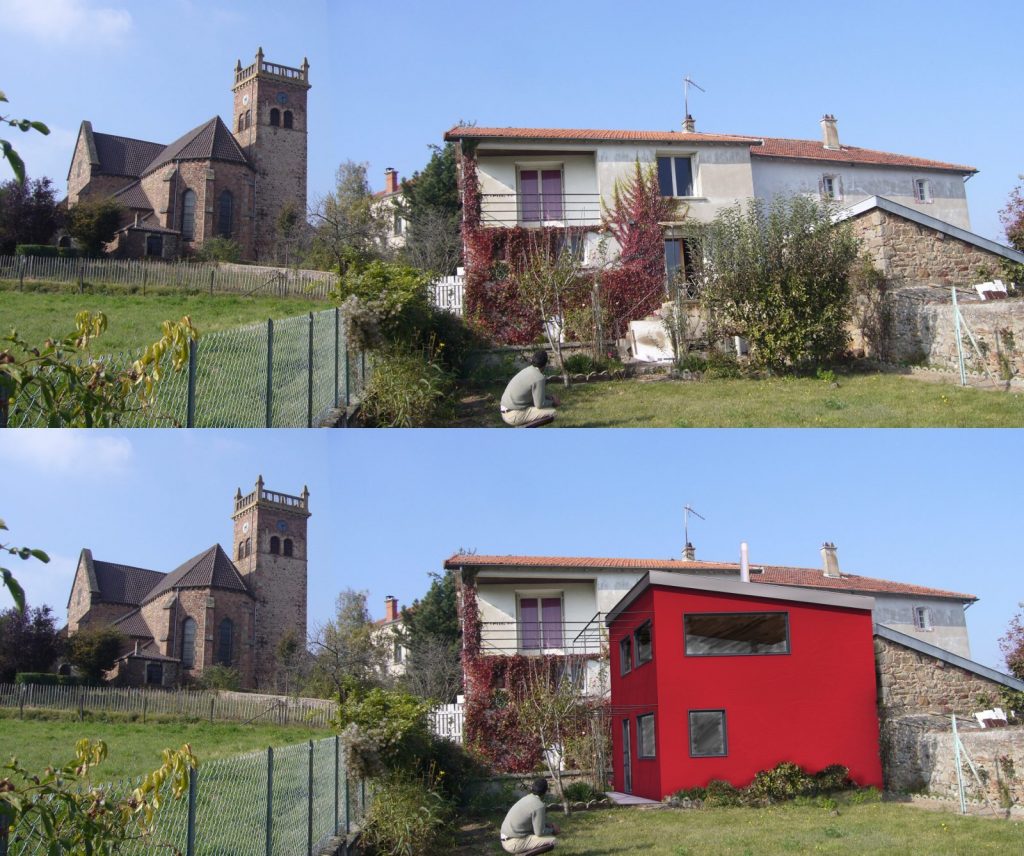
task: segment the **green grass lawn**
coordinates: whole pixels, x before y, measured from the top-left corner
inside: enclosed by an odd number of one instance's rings
[[[925,856],[990,853],[1007,854],[1024,852],[1024,824],[1000,819],[968,817],[892,803],[849,804],[840,799],[838,814],[817,806],[787,804],[765,808],[723,808],[699,810],[643,810],[623,808],[578,813],[565,818],[557,811],[548,815],[562,830],[555,853],[611,856],[643,853],[647,856],[767,856],[771,854],[921,854]],[[498,839],[499,818],[489,820],[486,830],[478,829],[464,834],[460,853],[503,854]]]
[[[145,295],[120,292],[79,294],[70,286],[56,291],[16,291],[8,284],[0,284],[0,337],[8,335],[13,327],[28,342],[40,344],[48,337],[58,338],[72,331],[74,315],[80,310],[103,311],[108,317],[108,330],[94,345],[95,353],[118,353],[144,347],[160,337],[160,323],[165,320],[177,320],[188,314],[201,334],[237,327],[257,321],[295,316],[331,308],[329,302],[287,297],[249,297],[226,294],[184,294],[165,291]]]
[[[62,765],[73,758],[74,743],[81,738],[106,741],[109,755],[95,773],[95,781],[115,781],[148,773],[161,765],[161,750],[190,743],[201,763],[273,746],[278,747],[313,739],[319,740],[332,735],[328,730],[296,726],[170,721],[148,722],[104,721],[96,719],[79,722],[66,717],[58,719],[16,719],[16,712],[4,711],[0,721],[0,761],[5,764],[13,754],[28,769],[41,770],[50,765]]]
[[[558,381],[549,382],[548,389],[563,401],[553,427],[913,427],[1024,427],[1024,395],[994,390],[965,389],[953,384],[931,383],[896,374],[860,373],[839,376],[835,385],[815,378],[727,379],[693,381],[636,379],[585,384],[563,388]],[[504,427],[498,408],[502,386],[470,393],[458,424],[463,427]]]

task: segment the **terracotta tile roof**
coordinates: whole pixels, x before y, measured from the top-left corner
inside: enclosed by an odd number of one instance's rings
[[[709,574],[739,574],[739,564],[696,561],[690,562],[679,560],[576,557],[506,556],[464,555],[456,554],[445,561],[444,567],[449,570],[464,567],[502,567],[648,571],[646,570]],[[906,594],[969,601],[978,600],[974,595],[845,573],[840,578],[826,578],[820,569],[800,568],[781,566],[754,565],[751,576],[753,582],[875,594]]]
[[[746,136],[694,133],[679,131],[641,131],[619,130],[527,128],[455,126],[445,133],[444,140],[451,141],[467,138],[476,139],[499,138],[503,139],[540,140],[556,140],[580,142],[651,142],[674,143],[684,142],[707,143],[742,143],[758,145],[761,138]]]
[[[113,626],[121,632],[128,636],[147,639],[153,639],[153,634],[151,629],[145,620],[140,610],[137,609],[113,622]]]
[[[145,597],[143,602],[149,601],[168,590],[180,588],[218,588],[249,592],[245,584],[231,560],[219,545],[214,545],[196,556],[188,560],[161,579]]]
[[[145,168],[144,173],[148,173],[167,163],[177,160],[218,160],[248,164],[246,157],[238,143],[219,117],[215,117],[190,131],[160,151]]]
[[[99,591],[99,601],[104,603],[139,605],[144,597],[164,576],[163,572],[97,560],[93,560],[93,566]]]
[[[973,174],[978,170],[973,167],[850,146],[842,146],[837,150],[825,149],[821,141],[764,137],[762,146],[751,147],[751,155],[758,157],[805,159],[844,163],[858,163],[887,166],[923,168]]]
[[[108,175],[126,176],[137,178],[142,175],[147,166],[164,148],[164,144],[157,143],[120,136],[93,132],[92,134],[99,163],[98,173]]]

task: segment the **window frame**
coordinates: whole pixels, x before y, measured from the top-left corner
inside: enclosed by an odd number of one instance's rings
[[[163,686],[164,671],[162,662],[152,661],[147,661],[145,672],[145,686]],[[151,673],[157,671],[159,680],[151,680]]]
[[[637,744],[637,754],[636,756],[638,760],[651,760],[656,759],[656,725],[654,712],[637,715],[636,720]],[[644,721],[650,720],[651,740],[653,745],[650,748],[650,753],[645,752],[649,748],[645,745],[644,736]]]
[[[726,710],[722,708],[714,709],[690,709],[687,716],[688,746],[689,756],[696,759],[728,757],[728,734]],[[722,753],[704,753],[698,754],[694,752],[693,729],[693,714],[710,714],[720,714],[722,742]]]
[[[553,592],[533,592],[525,591],[516,593],[516,620],[517,648],[521,651],[531,652],[536,651],[541,653],[552,650],[565,650],[565,604],[564,591]],[[547,645],[543,616],[543,600],[559,600],[558,645]],[[522,604],[524,600],[532,600],[537,602],[537,621],[535,630],[537,641],[537,645],[528,647],[524,643],[524,622],[522,616]]]
[[[823,201],[840,202],[844,200],[844,193],[841,173],[823,173],[819,181],[819,195]],[[826,192],[826,182],[831,182],[832,188],[830,192]]]
[[[933,631],[934,627],[932,620],[930,607],[926,606],[914,606],[913,613],[914,626],[916,630],[924,632],[929,632]]]
[[[231,239],[234,229],[234,195],[229,189],[225,189],[217,196],[217,209],[216,232],[217,236],[227,239]]]
[[[624,676],[632,672],[633,666],[632,660],[633,654],[632,632],[621,638],[619,644],[620,676]]]
[[[282,127],[285,129],[294,129],[294,115],[292,110],[284,110],[282,114]]]
[[[631,635],[633,642],[633,664],[634,668],[638,668],[645,664],[653,661],[654,654],[653,649],[653,624],[651,619],[647,619],[635,628]],[[645,659],[641,659],[640,646],[637,636],[646,627],[649,633],[649,640],[648,644],[649,654]]]
[[[183,668],[191,670],[195,667],[196,659],[196,640],[198,633],[198,625],[195,619],[190,616],[186,616],[181,623],[181,631],[180,660]],[[188,630],[191,626],[191,639],[189,642],[188,652],[189,656],[186,659],[186,643],[189,635]]]
[[[182,205],[180,225],[180,231],[182,240],[190,242],[195,241],[195,214],[198,200],[196,192],[191,188],[186,188],[182,195]],[[186,230],[186,223],[188,227]]]
[[[771,611],[743,612],[691,612],[683,614],[683,644],[684,656],[697,658],[718,657],[752,657],[775,656],[788,656],[792,654],[790,616],[789,610],[772,610]],[[725,652],[691,653],[688,648],[688,640],[690,635],[687,629],[687,618],[691,617],[708,616],[724,617],[729,616],[745,616],[780,615],[785,618],[785,651],[744,652]]]
[[[533,164],[516,164],[516,188],[517,222],[524,225],[535,224],[539,226],[549,223],[566,223],[566,196],[565,165],[562,161]],[[559,190],[557,196],[558,216],[549,216],[548,205],[545,201],[545,195],[543,185],[545,172],[555,172],[559,173]],[[532,204],[538,216],[527,219],[524,199],[526,195],[522,183],[522,175],[526,171],[537,175],[538,188],[535,199]]]
[[[930,185],[930,180],[926,178],[914,178],[914,195],[915,201],[919,204],[932,204],[933,202]]]
[[[690,199],[698,197],[697,186],[697,153],[655,153],[655,170],[659,177],[659,195],[661,190],[660,173],[660,161],[668,159],[673,193],[670,197],[662,196],[662,198]],[[689,160],[690,172],[690,194],[679,194],[679,183],[676,168],[676,160]]]
[[[229,667],[232,665],[234,652],[234,623],[230,617],[225,617],[218,623],[217,630],[217,635],[216,664]],[[225,639],[225,627],[228,632],[227,641],[227,658],[224,657]]]

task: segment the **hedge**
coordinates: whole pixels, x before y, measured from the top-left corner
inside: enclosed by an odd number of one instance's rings
[[[24,673],[17,673],[14,680],[15,684],[29,684],[48,685],[75,686],[82,683],[81,679],[76,676],[68,676],[51,673]]]

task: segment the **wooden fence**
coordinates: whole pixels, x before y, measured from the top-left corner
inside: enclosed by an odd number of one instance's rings
[[[69,686],[30,684],[0,684],[0,707],[19,709],[19,715],[24,716],[24,711],[35,709],[76,711],[81,719],[86,713],[109,712],[139,716],[144,722],[148,716],[167,716],[214,721],[257,722],[281,724],[299,724],[325,728],[337,709],[333,700],[297,698],[227,692],[136,688]]]
[[[464,709],[464,704],[457,703],[438,706],[432,709],[428,714],[430,726],[433,733],[440,737],[447,739],[459,744],[463,743]]]
[[[442,277],[430,284],[431,298],[435,306],[448,311],[458,316],[463,316],[464,283],[465,277],[461,275]]]
[[[18,282],[21,288],[26,281],[77,283],[81,288],[86,283],[104,283],[139,289],[143,294],[150,288],[170,288],[184,291],[252,295],[295,296],[310,299],[326,299],[337,281],[337,275],[332,272],[205,262],[71,258],[32,256],[0,256],[0,279]]]

